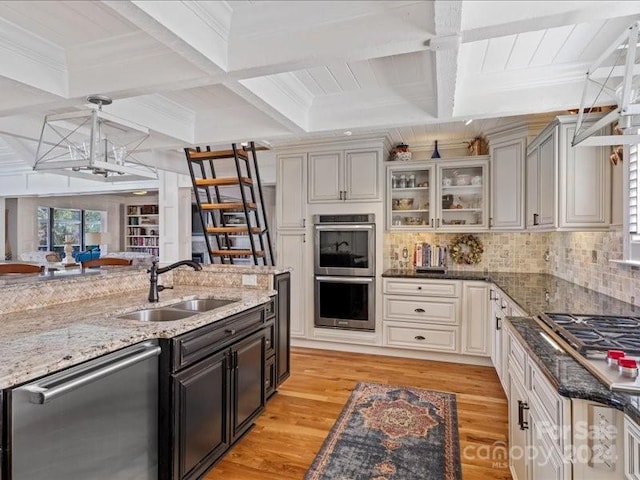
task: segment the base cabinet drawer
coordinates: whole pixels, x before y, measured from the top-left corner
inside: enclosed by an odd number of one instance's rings
[[[460,283],[457,281],[435,281],[423,280],[401,279],[383,279],[383,288],[385,294],[407,295],[414,295],[438,297],[459,297],[460,293]]]
[[[459,300],[451,298],[433,299],[424,299],[416,297],[386,296],[384,300],[384,320],[390,320],[411,321],[433,323],[438,323],[454,325],[458,325]]]
[[[384,345],[423,350],[447,352],[459,352],[459,347],[458,339],[459,337],[459,328],[455,327],[437,326],[417,326],[412,324],[385,322],[383,336]]]

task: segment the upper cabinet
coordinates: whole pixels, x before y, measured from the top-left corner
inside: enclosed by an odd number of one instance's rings
[[[309,152],[308,199],[309,203],[359,202],[366,201],[381,201],[379,175],[380,167],[381,149],[374,148],[370,149],[357,149],[333,151]]]
[[[490,137],[491,189],[491,200],[489,225],[492,230],[523,230],[525,225],[525,177],[526,129],[521,128]]]
[[[307,181],[306,183],[307,153],[294,154],[278,155],[277,160],[276,208],[277,229],[303,229],[306,225],[306,201],[307,193],[306,189]]]
[[[572,147],[571,143],[576,127],[576,116],[562,116],[557,118],[542,131],[529,145],[526,158],[527,188],[526,227],[532,229],[559,229],[564,230],[609,228],[611,200],[610,198],[611,168],[606,147]]]
[[[435,229],[457,231],[471,230],[475,231],[488,229],[488,156],[477,156],[468,158],[418,162],[389,162],[387,169],[387,200],[386,211],[388,230],[430,230]]]

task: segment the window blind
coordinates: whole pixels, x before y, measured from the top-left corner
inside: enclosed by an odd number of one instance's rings
[[[629,151],[630,151],[629,160],[629,177],[628,194],[629,208],[628,212],[629,218],[629,233],[633,235],[638,235],[639,231],[638,230],[638,153],[639,145],[631,145]]]

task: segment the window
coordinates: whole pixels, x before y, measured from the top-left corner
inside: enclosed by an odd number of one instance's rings
[[[625,194],[624,205],[625,212],[624,225],[624,260],[640,262],[640,233],[638,215],[638,158],[640,145],[632,145],[627,149],[627,153],[625,160],[627,159],[624,178],[624,190]]]
[[[107,212],[103,211],[42,207],[38,207],[38,224],[39,250],[63,252],[65,240],[69,235],[72,239],[72,244],[75,252],[85,250],[85,234],[92,232],[102,232],[106,231]]]

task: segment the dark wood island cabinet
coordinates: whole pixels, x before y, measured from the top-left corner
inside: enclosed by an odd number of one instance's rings
[[[160,480],[190,480],[201,478],[252,425],[255,418],[263,411],[265,403],[265,359],[267,332],[266,309],[263,305],[168,340],[164,346],[165,363],[169,370],[166,375],[162,398],[161,429],[161,457]]]

